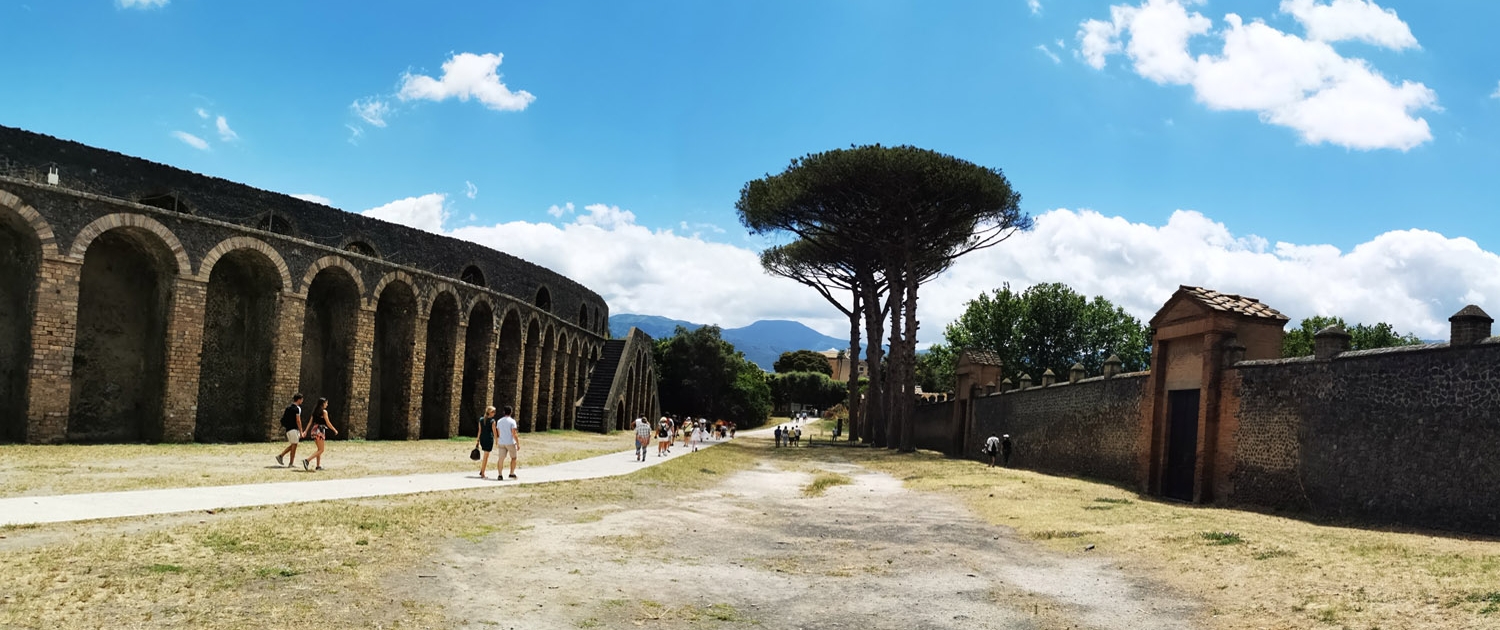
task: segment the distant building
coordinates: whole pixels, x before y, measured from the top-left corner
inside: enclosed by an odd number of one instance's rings
[[[835,349],[830,349],[819,353],[827,359],[832,372],[832,379],[840,381],[847,381],[850,375],[851,361],[847,355],[847,351]],[[867,377],[867,366],[865,360],[858,360],[858,377]]]

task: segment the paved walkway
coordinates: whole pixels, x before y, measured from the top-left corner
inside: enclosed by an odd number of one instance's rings
[[[460,489],[489,488],[623,475],[689,454],[692,450],[677,443],[667,457],[657,457],[653,440],[645,462],[636,462],[634,450],[546,466],[517,468],[517,480],[480,479],[476,474],[447,473],[272,483],[10,498],[0,499],[0,526],[92,520],[380,496],[387,496]],[[703,446],[710,447],[719,442],[710,441]]]

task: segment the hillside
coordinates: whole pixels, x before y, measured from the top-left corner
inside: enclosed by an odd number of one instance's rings
[[[723,329],[722,337],[732,344],[748,358],[767,371],[771,371],[776,360],[784,352],[806,349],[820,351],[836,348],[847,348],[848,340],[827,336],[798,322],[782,320],[761,320],[741,328]],[[659,316],[632,314],[620,314],[609,317],[611,334],[617,337],[622,336],[633,326],[656,338],[670,337],[679,325],[693,329],[703,325]]]

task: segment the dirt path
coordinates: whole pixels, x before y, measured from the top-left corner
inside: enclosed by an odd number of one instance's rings
[[[1151,583],[1134,579],[1085,551],[1069,555],[1047,551],[1005,529],[985,524],[945,496],[907,491],[897,479],[850,465],[822,464],[819,468],[851,476],[853,484],[831,487],[823,497],[805,498],[801,491],[814,475],[765,464],[731,477],[711,490],[674,499],[529,521],[513,532],[497,534],[476,544],[462,541],[439,554],[421,578],[393,588],[416,588],[420,598],[445,607],[453,627],[522,629],[723,627],[896,629],[1005,628],[1188,629],[1202,612],[1200,606]]]

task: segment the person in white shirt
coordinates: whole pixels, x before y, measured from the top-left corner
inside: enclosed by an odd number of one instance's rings
[[[1000,439],[993,434],[985,441],[984,453],[988,455],[989,461],[989,467],[996,467],[996,459],[1000,449]]]
[[[518,422],[512,417],[513,411],[512,406],[504,406],[502,410],[502,417],[495,422],[496,440],[496,448],[498,452],[497,467],[497,478],[503,468],[508,455],[510,461],[510,479],[516,479],[516,471],[519,448],[519,441]]]

